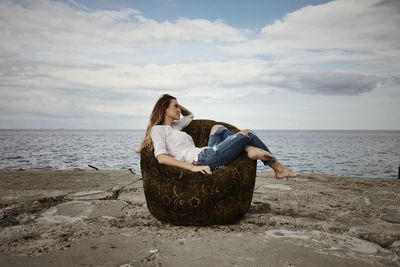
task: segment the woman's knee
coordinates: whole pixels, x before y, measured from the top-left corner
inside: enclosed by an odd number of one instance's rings
[[[224,127],[223,125],[217,124],[213,126],[210,131],[210,136],[214,134],[219,128]]]

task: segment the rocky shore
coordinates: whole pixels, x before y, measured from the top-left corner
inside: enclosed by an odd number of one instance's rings
[[[307,174],[295,179],[276,180],[271,173],[258,173],[251,209],[243,219],[232,225],[218,225],[206,227],[183,227],[160,222],[151,215],[147,209],[140,177],[127,171],[96,171],[88,170],[66,171],[2,171],[0,175],[0,266],[189,266],[271,266],[400,266],[400,179],[374,179],[351,177],[334,177],[315,174]]]

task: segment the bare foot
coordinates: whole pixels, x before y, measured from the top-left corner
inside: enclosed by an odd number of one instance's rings
[[[275,175],[276,179],[290,178],[294,178],[298,176],[300,174],[286,167],[283,168],[283,169],[279,171],[277,170],[275,171]]]

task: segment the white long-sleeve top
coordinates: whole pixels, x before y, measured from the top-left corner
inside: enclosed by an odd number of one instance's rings
[[[152,127],[150,135],[153,143],[155,157],[156,157],[162,154],[166,154],[173,157],[178,160],[190,163],[198,160],[198,155],[205,147],[200,148],[196,147],[193,140],[191,136],[186,133],[181,131],[184,128],[193,120],[194,116],[193,114],[186,116],[184,116],[178,120],[173,122],[172,125],[156,125]]]

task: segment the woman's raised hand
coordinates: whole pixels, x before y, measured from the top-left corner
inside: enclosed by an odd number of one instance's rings
[[[193,165],[192,169],[190,170],[193,172],[202,172],[204,174],[212,174],[211,170],[209,166],[199,166]]]

